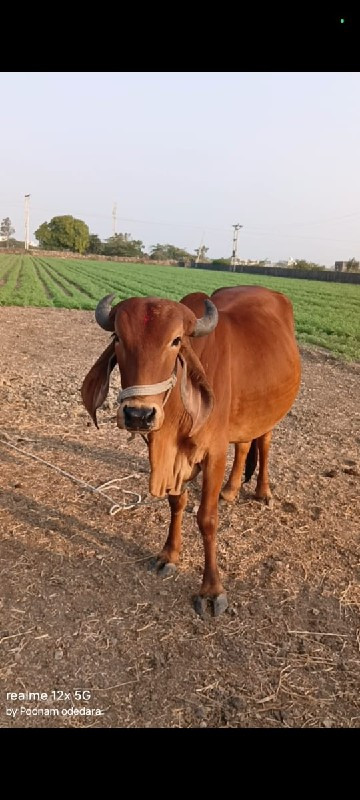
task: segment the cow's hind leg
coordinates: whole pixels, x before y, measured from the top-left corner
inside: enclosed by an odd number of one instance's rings
[[[214,617],[226,610],[228,604],[226,595],[223,589],[217,565],[216,548],[216,537],[218,522],[218,500],[226,462],[226,452],[213,456],[208,456],[205,461],[203,469],[203,482],[201,503],[197,515],[198,524],[203,538],[205,561],[205,565],[202,584],[199,595],[194,598],[194,605],[197,613],[203,616],[207,606],[207,602],[210,601]]]
[[[250,448],[251,442],[246,443],[235,443],[235,455],[233,465],[227,482],[220,493],[221,498],[229,502],[234,501],[241,486],[243,477],[245,462]]]
[[[272,496],[269,484],[268,465],[269,451],[272,435],[272,431],[271,431],[258,438],[259,462],[259,471],[255,493],[256,499],[264,499],[267,505],[271,507],[273,506]]]
[[[188,492],[186,489],[181,495],[169,495],[168,497],[171,513],[171,518],[168,536],[163,549],[157,558],[155,563],[155,567],[158,572],[163,578],[175,572],[181,548],[182,535],[181,530],[183,514],[187,503],[188,496]]]

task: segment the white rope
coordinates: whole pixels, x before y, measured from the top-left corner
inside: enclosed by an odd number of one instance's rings
[[[41,463],[42,463],[94,493],[100,494],[112,503],[109,513],[113,516],[120,511],[125,509],[128,510],[134,508],[141,503],[141,496],[139,493],[123,489],[123,494],[130,494],[138,498],[136,502],[131,504],[125,504],[121,505],[114,502],[113,498],[106,494],[103,489],[111,484],[129,479],[133,477],[138,478],[142,477],[137,473],[107,481],[96,488],[87,482],[74,476],[70,473],[35,455],[1,438],[0,443],[17,451]],[[7,439],[11,438],[4,432],[0,432],[0,435]],[[27,440],[26,438],[19,436],[16,440]],[[36,440],[28,440],[33,442]]]
[[[177,377],[175,371],[174,371],[169,379],[152,385],[137,385],[121,390],[118,395],[118,403],[129,397],[133,397],[160,394],[167,390],[167,393],[163,405],[164,405],[172,388],[174,387],[177,381]]]

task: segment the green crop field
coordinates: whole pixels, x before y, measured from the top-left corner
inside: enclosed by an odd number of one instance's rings
[[[0,254],[0,305],[5,305],[93,309],[103,295],[114,292],[117,301],[132,296],[157,296],[178,300],[187,293],[200,290],[210,294],[218,287],[235,285],[254,284],[262,285],[285,293],[293,302],[298,340],[324,347],[349,360],[360,360],[360,285],[328,283],[324,282],[201,270],[187,270],[176,267],[142,264],[48,258]]]

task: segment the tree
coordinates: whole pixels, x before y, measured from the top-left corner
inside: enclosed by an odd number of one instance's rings
[[[98,235],[94,234],[90,234],[89,239],[89,243],[87,248],[87,252],[89,253],[98,254],[102,253],[104,246],[100,239]]]
[[[51,249],[51,247],[55,246],[53,243],[53,237],[52,232],[50,226],[47,222],[43,222],[35,232],[35,237],[38,239],[40,247],[44,249]]]
[[[346,262],[346,271],[349,272],[358,272],[360,269],[360,264],[358,260],[357,260],[353,257]]]
[[[229,267],[231,264],[231,259],[229,258],[216,258],[218,259],[214,259],[212,263],[215,265],[218,265],[222,267]]]
[[[144,246],[142,241],[138,240],[132,240],[130,234],[126,233],[125,234],[117,233],[108,239],[104,247],[103,252],[107,255],[130,257],[138,257],[140,258],[144,255],[143,250]]]
[[[7,247],[9,247],[9,241],[11,236],[15,233],[15,229],[12,226],[12,225],[11,221],[9,217],[7,217],[2,220],[1,224],[0,229],[1,236],[5,239],[7,243]]]
[[[317,264],[318,263],[309,262],[304,259],[298,259],[295,263],[287,267],[291,269],[291,268],[309,271],[318,270],[324,270],[325,266]]]
[[[35,231],[35,235],[39,242],[41,248],[48,249],[66,249],[82,253],[85,251],[89,243],[89,229],[86,223],[69,215],[53,217],[49,223],[45,222]]]
[[[176,261],[186,259],[191,259],[194,257],[185,250],[180,248],[175,247],[174,245],[168,244],[163,245],[158,243],[150,248],[151,253],[150,258],[154,260],[162,260],[166,261],[170,260],[174,260]]]

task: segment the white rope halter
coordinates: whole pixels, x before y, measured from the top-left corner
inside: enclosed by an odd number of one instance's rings
[[[165,392],[167,392],[162,405],[164,406],[172,389],[176,385],[177,379],[175,369],[170,378],[164,381],[151,385],[142,385],[129,387],[119,392],[117,399],[118,403],[130,397],[142,396],[159,394]]]

